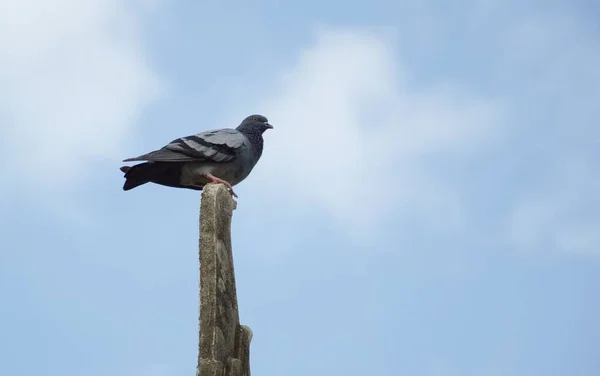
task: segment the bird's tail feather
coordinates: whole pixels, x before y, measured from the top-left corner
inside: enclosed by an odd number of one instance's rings
[[[127,191],[149,182],[171,187],[184,188],[188,188],[197,190],[201,190],[202,187],[182,186],[180,182],[181,173],[184,163],[147,162],[131,166],[123,166],[119,169],[125,174],[124,176],[126,180],[123,186],[123,190]]]
[[[123,186],[123,190],[127,191],[139,186],[147,183],[159,177],[162,169],[156,168],[157,166],[151,163],[143,163],[138,165],[130,166],[124,166],[119,169],[125,174],[124,176],[126,180]]]

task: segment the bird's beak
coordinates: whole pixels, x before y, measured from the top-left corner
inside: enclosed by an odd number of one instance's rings
[[[265,123],[266,128],[269,129],[273,129],[273,126],[271,124],[267,123]]]

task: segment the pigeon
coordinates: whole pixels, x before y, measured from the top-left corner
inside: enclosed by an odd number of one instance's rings
[[[146,162],[131,166],[124,166],[120,168],[126,180],[122,190],[127,191],[139,186],[150,182],[169,187],[197,190],[201,190],[207,184],[224,184],[233,196],[238,197],[232,187],[246,179],[261,157],[263,150],[263,133],[268,129],[274,129],[265,116],[256,114],[246,117],[236,129],[226,128],[206,131],[193,135],[176,139],[160,149],[137,157],[123,160],[123,162],[142,161]]]

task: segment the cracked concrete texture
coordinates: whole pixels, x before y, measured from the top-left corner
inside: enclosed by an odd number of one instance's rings
[[[252,333],[249,327],[240,325],[238,309],[231,240],[231,221],[233,212],[237,205],[224,185],[220,184],[209,184],[203,188],[200,215],[200,311],[199,350],[197,376],[250,376],[249,357],[249,349]]]

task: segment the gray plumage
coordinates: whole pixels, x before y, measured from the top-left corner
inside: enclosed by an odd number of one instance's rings
[[[179,138],[174,140],[162,148],[134,158],[127,158],[122,162],[139,161],[147,161],[130,167],[126,166],[121,167],[121,171],[125,173],[126,180],[123,187],[126,191],[149,182],[171,187],[201,190],[206,183],[224,181],[232,186],[238,184],[248,176],[262,155],[264,141],[262,135],[266,130],[274,128],[268,123],[267,118],[261,115],[250,115],[242,121],[236,129],[219,129],[202,132],[195,135]]]

